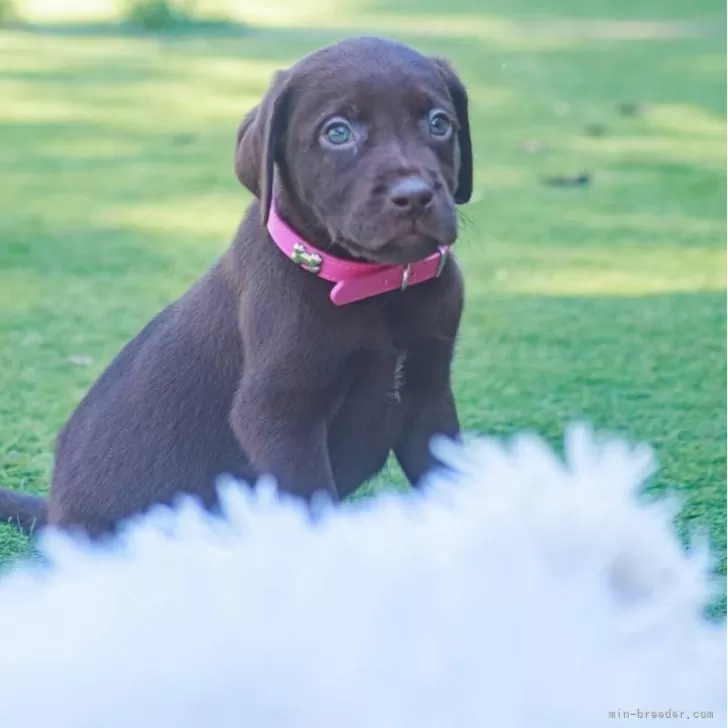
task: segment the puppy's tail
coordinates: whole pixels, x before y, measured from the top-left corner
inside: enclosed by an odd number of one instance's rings
[[[9,523],[17,527],[22,531],[28,534],[47,525],[48,511],[47,499],[40,497],[0,487],[0,523]]]

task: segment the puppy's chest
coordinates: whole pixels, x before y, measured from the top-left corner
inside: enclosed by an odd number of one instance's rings
[[[398,352],[395,356],[394,364],[392,368],[392,376],[390,386],[385,393],[385,398],[391,405],[397,405],[401,403],[402,393],[406,380],[406,370],[405,366],[408,355],[404,352]]]
[[[396,407],[402,404],[407,382],[407,375],[408,353],[405,349],[396,349],[383,352],[363,354],[352,371],[351,386],[345,396],[347,400],[361,400],[369,405],[372,409]]]
[[[380,364],[381,376],[374,386],[378,388],[377,394],[379,399],[389,406],[397,406],[401,405],[407,383],[407,374],[408,352],[404,347],[399,347],[383,357]]]

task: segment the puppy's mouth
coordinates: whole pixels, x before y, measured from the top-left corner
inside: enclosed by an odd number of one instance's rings
[[[440,247],[452,245],[454,241],[441,239],[420,231],[413,226],[411,230],[383,242],[364,245],[354,241],[348,241],[345,246],[356,257],[362,260],[387,265],[405,265],[419,261],[437,252]]]

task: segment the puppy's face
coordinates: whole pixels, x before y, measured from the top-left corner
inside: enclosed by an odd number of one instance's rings
[[[273,186],[273,166],[277,166],[280,182],[299,211],[331,239],[357,257],[383,263],[405,263],[420,259],[455,241],[457,230],[455,203],[468,202],[472,188],[472,161],[465,89],[448,64],[441,60],[428,58],[399,43],[373,38],[358,38],[331,46],[308,56],[290,70],[279,75],[263,103],[246,117],[239,131],[236,167],[240,179],[261,201],[264,219],[269,209]]]

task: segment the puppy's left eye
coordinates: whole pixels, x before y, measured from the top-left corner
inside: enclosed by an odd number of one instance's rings
[[[448,139],[452,133],[452,124],[446,113],[439,111],[433,111],[429,117],[429,130],[431,135],[440,139]]]

